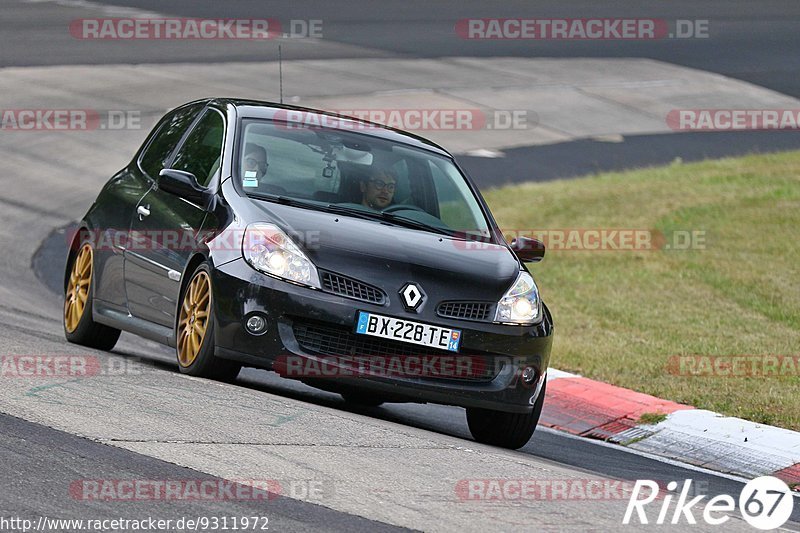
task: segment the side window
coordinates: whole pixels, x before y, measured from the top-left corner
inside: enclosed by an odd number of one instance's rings
[[[193,173],[201,186],[208,186],[212,177],[216,172],[220,164],[223,145],[224,129],[224,122],[222,116],[214,110],[208,110],[205,114],[197,123],[186,139],[172,163],[171,168]]]
[[[163,121],[157,133],[155,134],[140,158],[141,169],[155,180],[159,173],[165,166],[167,160],[175,147],[203,106],[202,103],[177,110]]]

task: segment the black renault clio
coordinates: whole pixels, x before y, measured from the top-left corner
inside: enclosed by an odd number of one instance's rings
[[[226,380],[234,379],[243,365],[264,368],[342,395],[346,400],[371,405],[387,402],[431,402],[465,407],[470,430],[477,441],[513,448],[522,447],[534,432],[544,400],[554,323],[524,262],[540,261],[545,252],[540,242],[522,237],[507,244],[479,193],[446,150],[420,137],[372,123],[315,110],[255,101],[215,99],[192,102],[171,111],[157,124],[129,165],[110,179],[81,222],[70,247],[65,276],[64,329],[69,341],[110,351],[123,329],[174,347],[181,373]]]

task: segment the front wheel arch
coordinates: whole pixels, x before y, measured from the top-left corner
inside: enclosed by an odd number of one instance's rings
[[[69,280],[69,267],[80,249],[85,237],[89,235],[89,230],[85,224],[78,227],[75,231],[69,246],[64,269],[64,276],[62,282],[62,291],[66,291]]]
[[[190,258],[185,267],[180,280],[180,286],[174,312],[175,322],[177,323],[184,293],[193,275],[201,264],[209,260],[201,253],[197,252]],[[175,327],[173,333],[175,336],[174,340],[177,345],[177,330]]]
[[[175,317],[173,333],[175,349],[178,360],[178,366],[181,373],[223,381],[231,381],[235,379],[243,365],[234,361],[223,359],[215,355],[215,340],[216,320],[213,278],[213,265],[202,254],[198,254],[189,261],[190,267],[196,262],[191,271],[187,271],[187,275],[182,280]],[[201,346],[191,363],[185,366],[180,362],[180,338],[181,307],[191,282],[200,271],[205,271],[208,281],[211,301],[208,310],[206,330],[205,334],[201,340]]]

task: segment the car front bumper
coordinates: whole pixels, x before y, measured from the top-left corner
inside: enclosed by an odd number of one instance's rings
[[[530,412],[546,377],[552,341],[553,319],[545,306],[543,321],[534,326],[515,326],[442,318],[432,320],[410,316],[384,305],[372,304],[289,283],[257,272],[241,259],[215,267],[212,278],[215,319],[215,355],[239,361],[248,366],[275,370],[284,376],[303,380],[316,387],[332,391],[369,391],[377,397],[391,401],[427,402],[511,412]],[[357,353],[363,336],[354,334],[358,310],[424,322],[461,330],[462,336],[459,355],[396,341],[387,341],[385,359],[399,358],[407,362],[412,355],[392,355],[406,347],[411,352],[423,352],[428,359],[474,358],[480,374],[397,373],[372,371],[354,375],[350,366],[341,363],[363,356],[375,356],[377,347],[384,346],[379,339],[373,339],[369,354]],[[268,318],[268,327],[262,335],[251,335],[243,325],[252,314],[260,314]],[[286,372],[288,359],[290,368],[339,368],[340,372],[306,373]],[[348,353],[332,355],[331,350],[346,345]],[[322,365],[293,365],[298,359]],[[533,379],[526,381],[522,377],[525,368]]]

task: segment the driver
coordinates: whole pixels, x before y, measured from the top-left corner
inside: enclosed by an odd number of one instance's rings
[[[269,165],[268,163],[267,152],[265,148],[254,143],[247,143],[245,146],[243,164],[244,171],[254,171],[257,173],[256,177],[260,180],[265,176]]]
[[[368,179],[361,182],[360,184],[362,195],[362,205],[373,209],[380,210],[384,209],[392,203],[397,184],[397,179],[395,174],[389,169],[378,168],[373,171]]]

